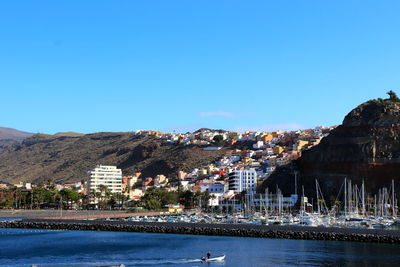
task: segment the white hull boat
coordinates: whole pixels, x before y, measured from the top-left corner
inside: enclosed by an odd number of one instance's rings
[[[225,259],[225,255],[221,255],[223,256],[213,257],[208,259],[202,258],[204,259],[200,259],[204,262],[220,261],[224,261]]]

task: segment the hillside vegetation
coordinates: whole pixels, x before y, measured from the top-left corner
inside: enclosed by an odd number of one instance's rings
[[[179,170],[191,171],[195,168],[209,163],[221,156],[224,151],[204,151],[200,148],[196,147],[173,145],[162,145],[160,140],[153,137],[140,137],[130,133],[120,132],[122,133],[98,133],[83,135],[75,134],[61,135],[51,135],[37,134],[26,139],[19,145],[15,145],[0,151],[0,181],[9,183],[24,182],[37,182],[51,180],[59,183],[80,181],[85,178],[88,170],[99,164],[108,165],[115,165],[122,169],[125,176],[137,171],[142,171],[143,175],[153,177],[158,174],[164,174],[174,179]]]

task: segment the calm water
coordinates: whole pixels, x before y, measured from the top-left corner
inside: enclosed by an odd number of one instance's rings
[[[40,266],[104,266],[123,263],[127,266],[176,266],[181,267],[192,266],[225,266],[229,267],[268,266],[400,266],[400,246],[376,244],[294,240],[224,237],[154,234],[106,232],[58,231],[15,229],[0,229],[0,266],[29,266],[34,263]],[[227,257],[225,262],[203,263],[195,261],[205,254],[209,249],[214,256],[224,253]]]

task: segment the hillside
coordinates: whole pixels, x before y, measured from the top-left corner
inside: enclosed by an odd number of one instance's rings
[[[216,151],[204,151],[200,148],[195,147],[172,145],[162,145],[160,141],[154,137],[139,137],[129,133],[96,133],[84,135],[75,134],[61,135],[50,135],[38,134],[26,139],[21,144],[0,151],[0,181],[12,183],[21,181],[26,182],[35,182],[51,180],[58,182],[68,182],[79,181],[86,177],[87,171],[98,164],[109,165],[116,165],[122,169],[125,176],[141,170],[144,176],[154,176],[158,174],[163,174],[173,177],[180,170],[192,171],[193,168],[206,164],[216,159],[222,154],[224,150]]]
[[[33,133],[31,133],[25,132],[10,128],[2,127],[0,127],[0,150],[14,145],[18,144],[24,140],[24,139],[33,135]]]
[[[265,183],[258,189],[263,192],[267,186],[273,191],[277,184],[286,195],[294,192],[294,172],[298,173],[299,194],[302,184],[308,196],[315,196],[315,180],[317,178],[326,197],[337,196],[345,177],[359,184],[364,180],[368,191],[374,193],[381,187],[385,186],[389,187],[393,178],[398,187],[400,182],[400,106],[399,100],[390,98],[373,100],[363,103],[351,111],[344,119],[342,124],[335,129],[316,146],[308,151],[304,151],[302,157],[290,165],[277,169]]]

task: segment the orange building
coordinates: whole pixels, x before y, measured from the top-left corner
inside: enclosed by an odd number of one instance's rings
[[[270,141],[275,137],[270,133],[268,134],[267,134],[263,136],[262,136],[261,140],[265,143]]]

